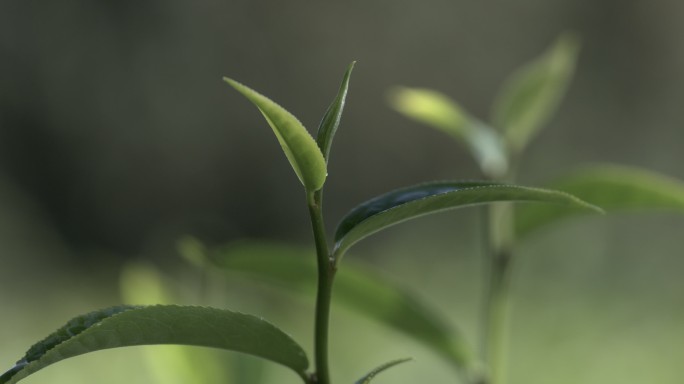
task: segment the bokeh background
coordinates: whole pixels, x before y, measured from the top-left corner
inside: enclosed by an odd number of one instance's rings
[[[27,347],[75,314],[120,303],[120,273],[129,262],[143,260],[173,275],[185,275],[174,245],[179,237],[190,233],[214,245],[247,237],[307,244],[310,235],[302,191],[270,131],[254,108],[220,80],[223,75],[238,79],[281,103],[313,131],[334,95],[347,63],[357,59],[344,118],[333,149],[326,195],[329,228],[353,205],[392,188],[431,179],[479,177],[477,169],[465,150],[442,135],[399,116],[386,105],[386,90],[395,85],[430,87],[451,95],[475,115],[485,119],[500,84],[512,70],[541,53],[562,31],[571,30],[581,35],[582,47],[576,76],[556,117],[532,145],[521,164],[521,181],[537,185],[580,164],[598,161],[637,165],[684,180],[684,115],[680,104],[684,97],[684,3],[675,1],[549,0],[488,1],[450,0],[251,1],[247,0],[41,1],[0,1],[0,322],[0,357],[8,369]],[[522,246],[515,287],[516,307],[512,329],[510,372],[512,383],[678,383],[684,372],[684,282],[681,278],[683,216],[657,213],[576,220],[556,227]],[[477,211],[459,211],[402,225],[360,244],[353,257],[364,258],[416,290],[475,336],[481,282]],[[332,320],[337,382],[349,382],[380,362],[408,355],[418,360],[388,373],[376,382],[416,382],[430,375],[432,382],[453,382],[453,373],[443,362],[412,341],[341,309]],[[31,382],[150,382],[149,371],[132,352],[113,351],[75,359],[30,378]],[[226,296],[212,303],[263,313],[306,342],[308,337],[310,302],[273,293],[246,281],[228,279]],[[275,368],[269,383],[296,380]],[[196,302],[194,295],[180,296],[179,301]]]

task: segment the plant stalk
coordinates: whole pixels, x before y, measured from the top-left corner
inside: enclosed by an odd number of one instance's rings
[[[330,384],[328,349],[328,333],[333,281],[336,269],[329,250],[326,237],[322,213],[322,190],[314,192],[307,192],[307,200],[316,248],[318,272],[318,281],[315,314],[315,325],[314,344],[315,365],[314,384]]]
[[[484,384],[505,384],[507,367],[508,334],[510,307],[510,288],[512,259],[515,241],[514,237],[514,208],[512,203],[502,202],[489,205],[485,211],[484,246],[487,261],[486,270],[486,287],[482,321],[481,348],[482,357],[488,370],[488,376],[480,382]],[[508,157],[510,167],[507,173],[493,179],[503,182],[513,182],[516,172],[518,156],[510,153]]]
[[[510,303],[510,282],[512,250],[512,205],[507,203],[499,203],[489,206],[487,224],[488,229],[487,274],[487,283],[483,319],[482,323],[484,327],[482,334],[481,347],[483,358],[488,368],[489,374],[485,384],[505,384],[505,379]]]

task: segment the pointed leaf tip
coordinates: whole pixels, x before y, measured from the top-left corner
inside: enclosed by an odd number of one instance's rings
[[[327,163],[329,159],[329,155],[333,140],[340,123],[345,104],[348,91],[349,83],[352,71],[355,65],[356,61],[353,61],[348,67],[344,75],[336,97],[330,105],[320,123],[316,139],[318,145]]]
[[[299,120],[288,111],[273,101],[252,89],[228,77],[223,77],[225,81],[249,100],[258,108],[272,129],[292,167],[305,188],[309,191],[316,191],[323,187],[327,174],[326,162],[316,142]]]
[[[391,361],[380,366],[374,369],[359,380],[354,384],[369,384],[375,376],[384,371],[395,366],[412,360],[412,358],[402,358],[404,359],[399,359]]]

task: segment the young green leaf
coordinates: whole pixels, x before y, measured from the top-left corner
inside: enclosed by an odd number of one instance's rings
[[[563,192],[483,181],[445,181],[422,184],[390,192],[372,199],[356,207],[342,219],[336,230],[334,255],[337,262],[351,246],[373,233],[410,219],[433,213],[457,208],[500,201],[523,201],[561,203],[583,208],[599,210],[569,194]]]
[[[369,384],[375,376],[384,371],[399,364],[407,362],[411,360],[410,358],[402,358],[404,359],[399,359],[391,361],[380,366],[374,369],[359,380],[354,384]]]
[[[547,122],[557,108],[573,74],[579,49],[578,39],[570,34],[562,34],[552,48],[539,58],[518,70],[506,81],[494,104],[492,115],[492,122],[494,126],[504,130],[508,145],[515,151],[521,151],[542,126]]]
[[[603,164],[588,167],[572,172],[551,184],[552,188],[562,190],[577,196],[610,212],[629,210],[658,210],[684,213],[684,182],[650,171],[634,167]],[[525,206],[516,211],[515,223],[517,236],[522,238],[538,229],[556,221],[584,213],[584,211],[567,206],[542,207],[538,206]]]
[[[480,121],[470,116],[454,101],[445,95],[433,90],[414,88],[398,87],[390,91],[389,100],[392,107],[399,112],[417,121],[442,131],[458,141],[465,143],[482,170],[487,176],[496,177],[504,174],[508,167],[504,146],[498,132]]]
[[[224,80],[254,104],[260,110],[275,134],[283,150],[295,172],[304,186],[309,191],[315,191],[321,189],[327,176],[326,162],[321,151],[313,138],[299,120],[286,110],[263,95],[232,79],[225,77]]]
[[[329,155],[332,142],[340,122],[348,90],[351,73],[356,62],[352,62],[348,67],[345,73],[337,95],[327,110],[319,126],[316,141],[327,163],[329,159]]]
[[[211,347],[247,353],[284,365],[292,369],[304,379],[309,362],[302,348],[287,335],[262,319],[249,315],[213,308],[158,305],[145,307],[117,307],[95,312],[76,318],[41,342],[33,346],[13,369],[4,374],[0,380],[0,384],[12,384],[52,364],[74,356],[105,349],[130,346],[161,344],[175,344]]]
[[[475,365],[475,357],[463,334],[449,324],[437,310],[425,304],[425,301],[381,274],[353,260],[348,260],[344,267],[338,270],[334,291],[333,301],[405,334],[426,345],[463,373],[469,372]],[[210,250],[210,258],[219,267],[229,272],[244,274],[257,279],[264,280],[277,287],[306,294],[314,294],[316,286],[316,267],[313,249],[244,240]]]

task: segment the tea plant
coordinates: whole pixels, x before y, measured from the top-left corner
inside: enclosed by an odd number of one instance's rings
[[[390,103],[399,112],[408,117],[444,132],[468,148],[483,174],[491,180],[513,182],[517,177],[520,160],[530,142],[555,112],[574,72],[579,45],[576,37],[566,32],[544,55],[515,72],[504,84],[492,108],[490,123],[486,123],[471,115],[457,103],[445,95],[433,90],[413,88],[396,88],[390,92]],[[530,205],[514,209],[510,204],[496,204],[488,207],[488,228],[485,234],[489,247],[487,254],[489,276],[480,343],[481,354],[490,375],[487,384],[501,384],[505,382],[506,334],[509,300],[510,271],[515,260],[514,253],[517,243],[528,238],[531,233],[559,219],[572,216],[582,212],[570,207]],[[684,212],[684,183],[656,173],[633,167],[605,164],[583,167],[560,177],[548,187],[570,193],[609,212],[630,209],[661,209]]]
[[[313,369],[309,369],[309,360],[304,348],[277,327],[258,317],[223,309],[193,306],[161,305],[142,306],[134,305],[116,306],[77,317],[35,345],[8,371],[0,377],[0,384],[14,383],[54,363],[89,352],[118,347],[157,344],[173,344],[211,347],[250,354],[288,367],[307,384],[328,384],[332,382],[328,354],[329,317],[334,282],[343,257],[351,247],[371,234],[407,220],[441,211],[497,202],[541,202],[561,204],[587,210],[598,209],[565,192],[520,186],[498,181],[445,181],[426,183],[389,192],[363,203],[352,210],[340,221],[331,243],[324,229],[323,212],[323,194],[332,142],[340,122],[354,63],[346,71],[338,93],[322,120],[315,140],[293,115],[269,99],[235,80],[225,78],[226,82],[256,106],[272,129],[295,173],[303,185],[305,201],[310,217],[315,249],[316,295],[313,319]],[[476,365],[473,355],[460,345],[453,354],[455,364],[465,372],[473,372],[470,368]],[[405,361],[401,359],[391,361],[361,377],[358,383],[367,383],[383,370]],[[370,279],[370,287],[380,289],[409,304],[401,293]],[[293,264],[292,274],[283,277],[296,280],[298,264]],[[418,327],[405,323],[403,328],[411,332]],[[454,344],[446,340],[442,349],[453,348]],[[432,339],[432,344],[439,345],[440,340]],[[484,378],[478,376],[475,380],[483,382]]]
[[[502,384],[505,380],[506,334],[509,300],[510,271],[515,262],[514,253],[518,245],[540,230],[558,221],[589,211],[570,205],[529,204],[518,206],[513,214],[511,206],[500,204],[488,206],[485,220],[490,224],[483,235],[489,244],[487,258],[489,267],[481,335],[479,360],[462,333],[442,316],[439,310],[426,306],[411,292],[355,260],[348,260],[336,279],[336,298],[338,302],[420,341],[451,363],[467,383]],[[542,56],[514,73],[504,86],[495,104],[491,125],[474,117],[445,95],[432,90],[402,87],[391,90],[390,100],[393,107],[407,116],[446,133],[467,147],[480,167],[482,174],[491,180],[500,182],[515,180],[519,162],[533,137],[554,114],[572,77],[578,52],[576,37],[566,33]],[[625,210],[663,210],[684,212],[684,184],[680,181],[646,170],[621,165],[600,164],[582,167],[559,177],[549,187],[571,193],[611,212]],[[312,250],[280,244],[248,241],[244,240],[208,249],[194,242],[189,246],[223,270],[277,282],[283,287],[306,294],[314,290],[315,265],[311,263]]]

